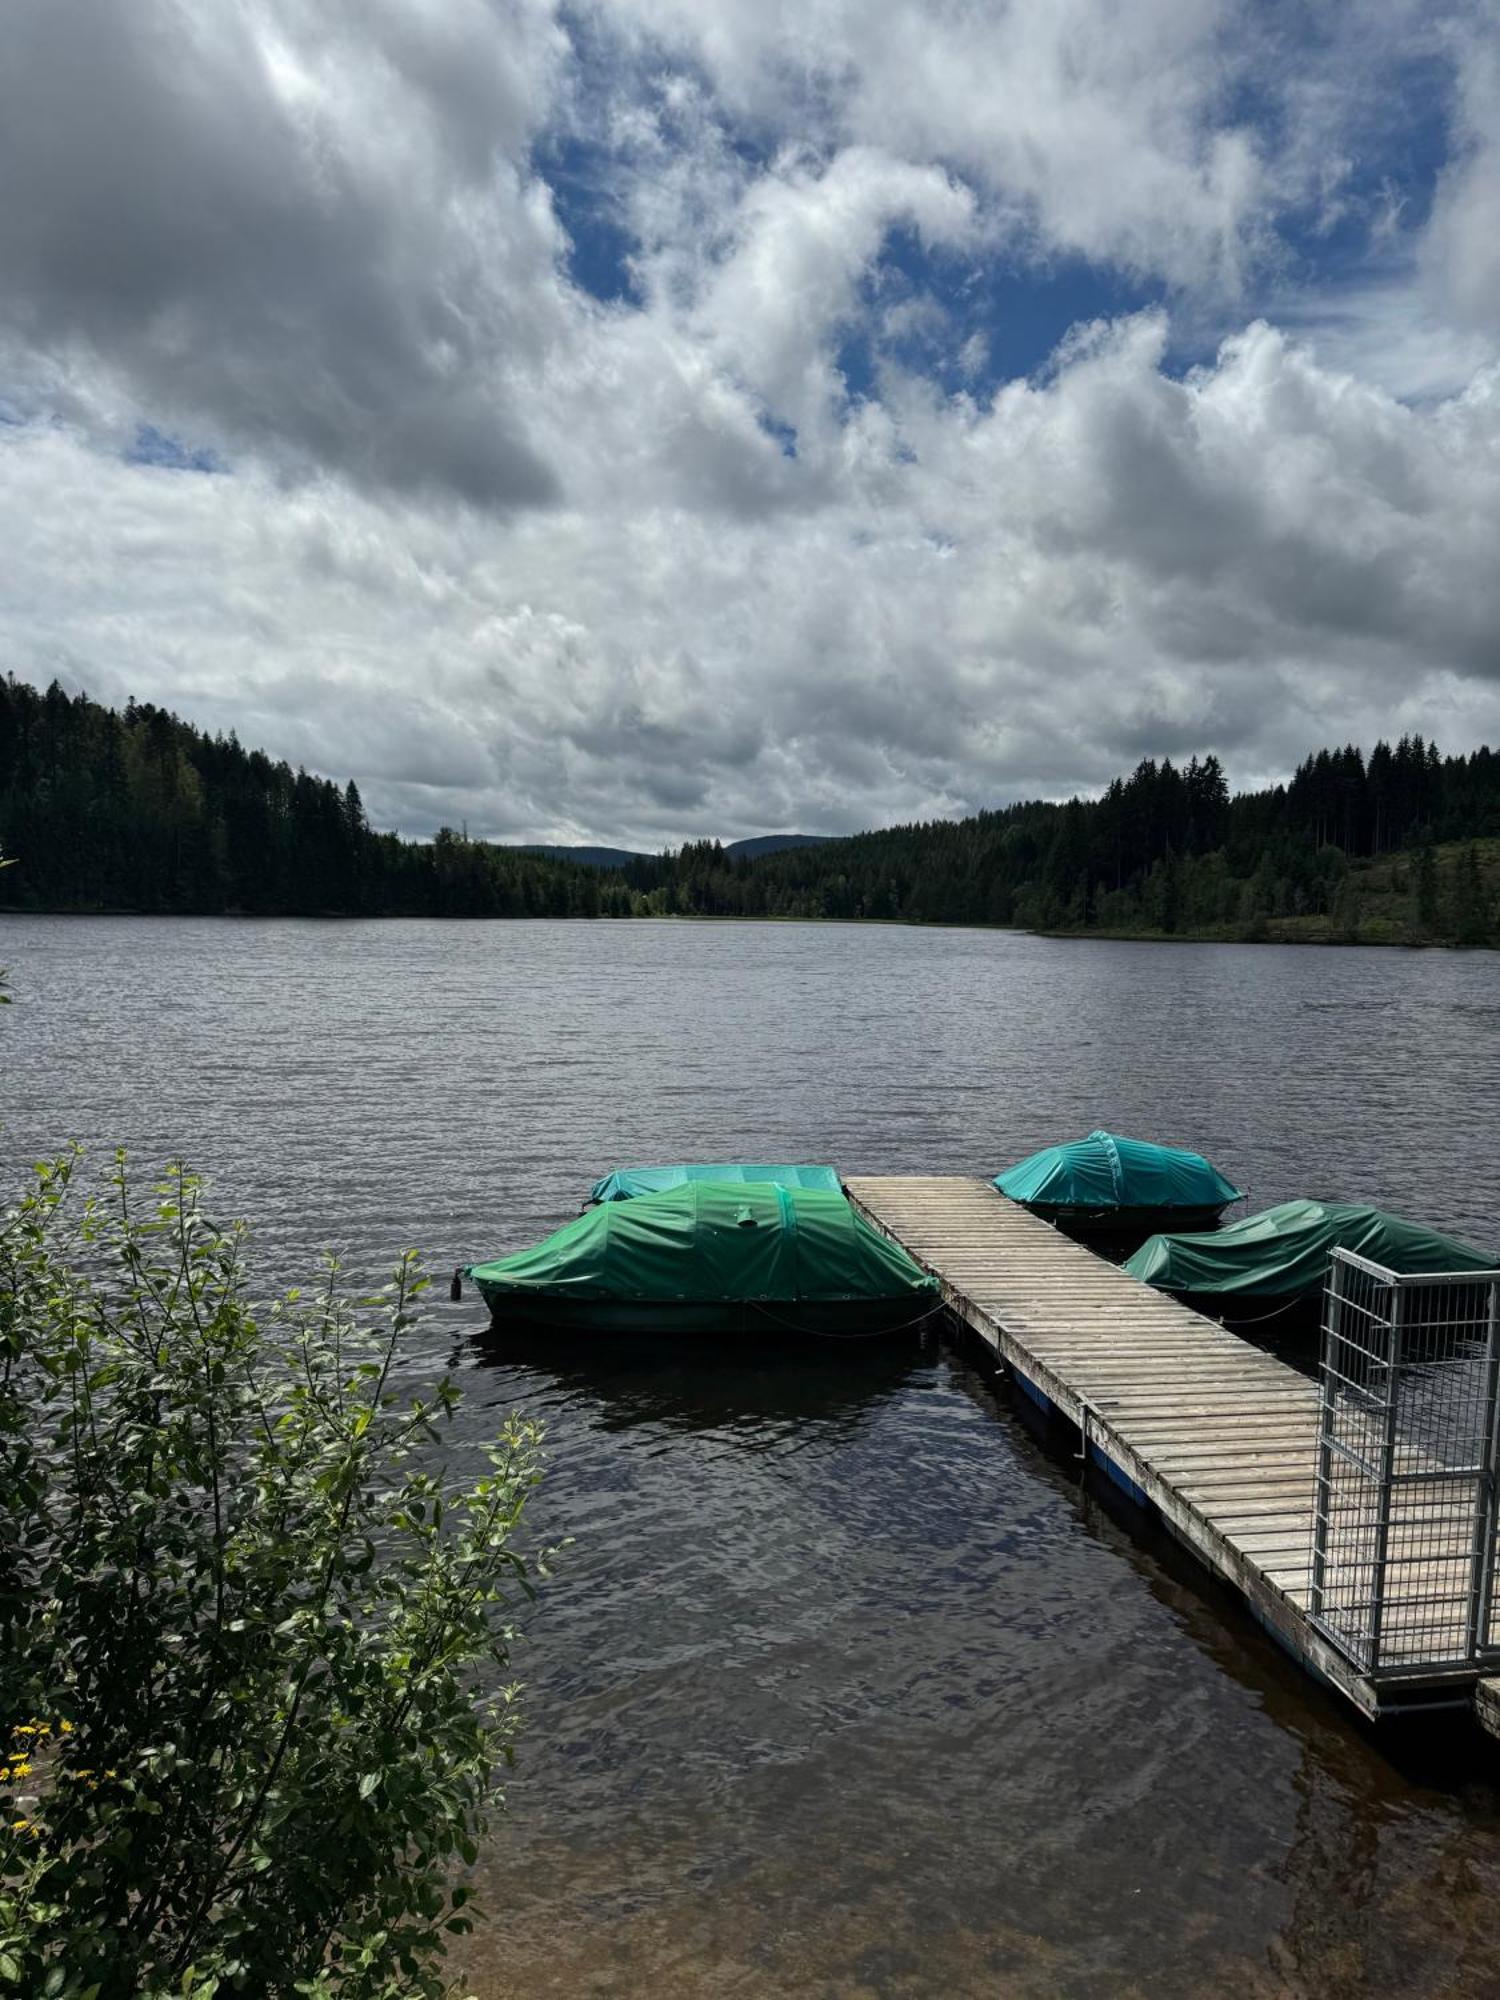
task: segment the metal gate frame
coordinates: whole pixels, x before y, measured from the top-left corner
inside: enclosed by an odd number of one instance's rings
[[[1500,1634],[1495,1617],[1500,1446],[1500,1271],[1406,1275],[1341,1248],[1334,1251],[1325,1298],[1309,1615],[1321,1633],[1367,1678],[1391,1677],[1424,1669],[1480,1669],[1500,1658]]]

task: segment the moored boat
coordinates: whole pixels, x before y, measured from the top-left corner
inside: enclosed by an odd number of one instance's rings
[[[1158,1233],[1124,1263],[1126,1272],[1217,1318],[1245,1323],[1285,1316],[1291,1330],[1314,1330],[1320,1315],[1320,1303],[1336,1247],[1351,1250],[1391,1270],[1407,1275],[1479,1272],[1500,1267],[1500,1256],[1368,1205],[1302,1199],[1283,1203],[1210,1233]]]
[[[841,1193],[841,1180],[834,1167],[818,1165],[770,1165],[731,1163],[620,1167],[595,1182],[589,1196],[591,1203],[627,1200],[663,1193],[691,1182],[711,1182],[723,1185],[765,1184],[795,1189],[810,1189]]]
[[[1214,1227],[1223,1210],[1242,1195],[1201,1153],[1120,1136],[1100,1129],[1081,1139],[1045,1147],[995,1177],[999,1191],[1073,1235],[1085,1239],[1107,1238],[1124,1247],[1162,1230],[1202,1230]]]
[[[842,1194],[825,1189],[690,1181],[664,1193],[603,1202],[572,1220],[540,1244],[501,1259],[466,1267],[497,1323],[611,1332],[874,1334],[916,1324],[939,1308],[938,1283],[900,1249],[858,1216]]]

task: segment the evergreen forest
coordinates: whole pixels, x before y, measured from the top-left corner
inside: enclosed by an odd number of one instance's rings
[[[1480,944],[1500,943],[1500,753],[1445,756],[1422,736],[1316,752],[1286,784],[1231,796],[1217,757],[1144,761],[1095,800],[1021,802],[962,820],[913,824],[753,857],[732,857],[711,840],[608,868],[472,839],[449,828],[422,842],[371,829],[354,782],[341,786],[133,700],[118,712],[53,684],[44,693],[12,677],[0,682],[0,851],[19,864],[0,872],[0,909],[205,914],[545,917],[719,916],[994,924],[1090,934]]]

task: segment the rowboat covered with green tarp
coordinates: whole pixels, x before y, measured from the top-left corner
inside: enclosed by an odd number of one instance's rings
[[[841,1193],[820,1189],[793,1189],[766,1183],[727,1184],[692,1181],[658,1195],[602,1203],[572,1220],[543,1242],[505,1258],[465,1267],[497,1322],[615,1331],[876,1333],[915,1323],[938,1306],[937,1282],[856,1214]]]
[[[812,1189],[840,1193],[842,1184],[835,1168],[818,1165],[770,1165],[721,1163],[619,1168],[595,1182],[590,1194],[591,1202],[623,1201],[661,1193],[691,1182],[710,1182],[728,1185],[766,1184],[795,1189]]]
[[[1167,1228],[1211,1228],[1224,1208],[1240,1198],[1240,1192],[1201,1153],[1120,1136],[1100,1129],[1081,1139],[1045,1147],[995,1177],[999,1192],[1074,1234],[1137,1235]]]
[[[1295,1199],[1210,1233],[1156,1234],[1123,1265],[1127,1273],[1218,1316],[1252,1317],[1307,1299],[1315,1305],[1327,1279],[1334,1249],[1341,1246],[1401,1274],[1444,1274],[1491,1270],[1500,1265],[1499,1256],[1369,1205]]]

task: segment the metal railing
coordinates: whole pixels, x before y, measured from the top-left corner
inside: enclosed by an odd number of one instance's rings
[[[1496,1614],[1497,1472],[1500,1468],[1500,1271],[1409,1276],[1339,1248],[1335,1251],[1325,1298],[1309,1611],[1320,1631],[1365,1675],[1375,1678],[1437,1668],[1479,1667],[1500,1656],[1500,1621]]]

